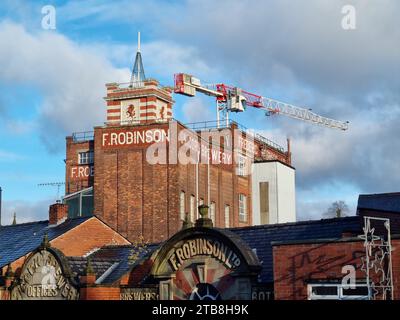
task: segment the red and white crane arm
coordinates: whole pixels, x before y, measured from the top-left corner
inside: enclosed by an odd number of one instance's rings
[[[243,112],[247,106],[258,108],[266,111],[266,115],[270,115],[281,114],[293,118],[336,129],[344,130],[348,130],[348,122],[341,121],[321,116],[312,112],[310,109],[301,108],[293,105],[257,95],[249,92],[244,91],[236,87],[229,86],[224,84],[202,84],[200,80],[188,74],[179,73],[175,75],[175,93],[183,94],[189,96],[195,96],[196,92],[200,92],[204,94],[216,97],[217,101],[221,103],[226,103],[227,109],[232,112]]]

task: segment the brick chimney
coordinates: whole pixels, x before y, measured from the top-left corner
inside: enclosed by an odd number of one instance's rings
[[[68,206],[69,205],[58,202],[57,203],[50,205],[49,212],[49,225],[57,225],[63,222],[67,219],[68,215]]]

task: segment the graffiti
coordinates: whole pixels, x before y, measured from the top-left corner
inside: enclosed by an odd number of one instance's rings
[[[330,244],[324,244],[318,245],[292,256],[288,257],[288,266],[285,272],[277,279],[275,279],[275,283],[287,283],[291,288],[290,292],[284,297],[280,297],[280,299],[303,299],[307,298],[307,292],[306,287],[304,284],[313,279],[330,279],[338,281],[341,281],[343,277],[342,271],[343,266],[352,265],[356,270],[360,270],[362,262],[362,257],[365,256],[365,252],[361,250],[354,250],[351,252],[343,252],[343,254],[335,254],[331,255],[327,254],[325,250],[329,250]]]

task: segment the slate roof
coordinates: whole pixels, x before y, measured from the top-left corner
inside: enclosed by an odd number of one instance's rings
[[[79,282],[79,276],[87,274],[86,273],[88,259],[83,257],[67,257],[73,276]],[[110,259],[91,259],[91,265],[95,274],[97,279],[100,277],[116,263],[118,263],[118,261]]]
[[[392,212],[396,212],[400,213],[400,193],[399,192],[395,193],[370,194],[359,195],[357,209],[371,209],[375,210]]]
[[[343,232],[352,232],[360,235],[362,231],[362,219],[358,216],[349,217],[280,224],[256,226],[239,228],[232,228],[228,230],[240,237],[251,249],[255,250],[262,267],[260,281],[266,283],[273,281],[273,270],[272,247],[274,242],[290,242],[294,241],[340,239]],[[92,217],[83,217],[68,220],[58,226],[48,227],[48,221],[43,221],[7,226],[0,227],[0,268],[34,250],[41,244],[44,234],[47,233],[50,241]],[[145,258],[149,256],[163,244],[149,244],[146,252],[141,252],[134,264],[130,262],[129,257],[134,249],[133,245],[124,245],[120,246],[114,245],[103,247],[89,255],[98,280],[102,275],[101,284],[111,284],[117,281]],[[84,274],[87,264],[87,258],[69,257],[68,258],[74,277]]]
[[[79,218],[69,219],[62,223],[56,226],[49,226],[47,221],[42,221],[12,225],[0,226],[0,268],[14,261],[39,247],[46,232],[50,241],[67,232],[92,217],[84,217]]]
[[[294,223],[289,223],[257,226],[229,229],[240,236],[250,247],[255,250],[262,266],[260,281],[265,283],[273,281],[273,267],[272,242],[283,241],[300,241],[315,239],[321,240],[324,239],[337,239],[341,238],[342,232],[353,232],[360,235],[362,231],[361,218],[357,216],[350,217],[307,221],[302,221]]]
[[[131,245],[112,245],[103,247],[97,251],[88,256],[93,261],[100,259],[116,262],[119,262],[106,277],[102,280],[101,284],[111,284],[118,280],[125,274],[134,267],[141,262],[142,259],[150,256],[154,251],[160,247],[160,244],[149,244],[144,251],[140,251],[139,254],[134,263],[132,263],[129,259],[133,252],[135,247]]]

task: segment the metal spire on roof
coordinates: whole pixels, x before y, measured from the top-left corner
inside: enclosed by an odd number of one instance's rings
[[[12,225],[16,225],[17,224],[16,219],[16,212],[14,212]]]
[[[131,76],[130,85],[131,86],[133,86],[133,83],[136,82],[144,81],[146,79],[145,76],[142,60],[140,49],[140,32],[138,32],[138,44],[136,56]]]

